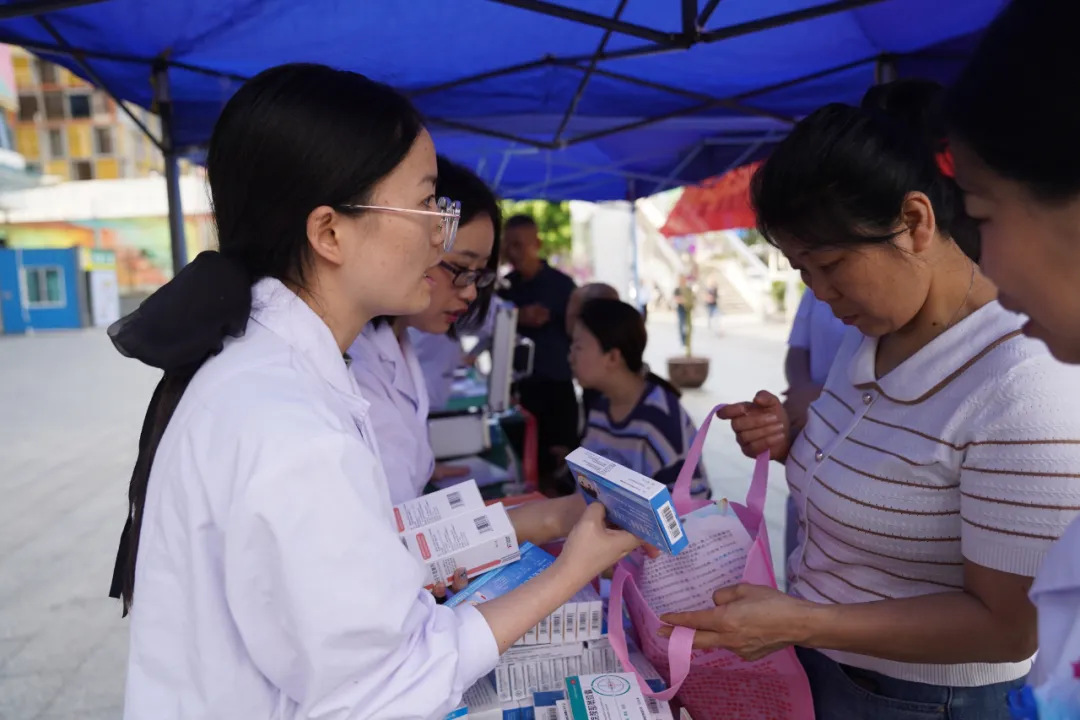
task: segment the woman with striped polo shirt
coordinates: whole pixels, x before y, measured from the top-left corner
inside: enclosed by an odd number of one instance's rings
[[[724,410],[748,455],[767,450],[786,464],[787,480],[799,508],[799,547],[788,562],[790,597],[763,587],[739,586],[716,593],[717,609],[666,618],[699,629],[697,644],[724,647],[752,659],[794,644],[809,677],[819,720],[950,718],[956,720],[1009,718],[1007,692],[1023,684],[1036,650],[1036,614],[1027,594],[1045,553],[1080,509],[1080,416],[1068,391],[1080,387],[1078,370],[1056,363],[1043,345],[1022,334],[1024,320],[1003,309],[977,264],[978,229],[965,214],[936,110],[940,88],[930,83],[902,82],[872,89],[860,108],[830,104],[800,122],[755,177],[752,192],[761,230],[802,271],[808,286],[851,328],[802,432],[792,441],[782,403],[770,392]]]

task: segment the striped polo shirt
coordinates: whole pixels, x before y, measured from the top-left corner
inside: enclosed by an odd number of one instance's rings
[[[650,381],[634,409],[618,423],[610,417],[610,402],[603,396],[589,412],[582,446],[622,465],[673,488],[696,432],[694,424],[681,404],[677,396],[660,385]],[[692,477],[691,495],[695,497],[709,497],[710,491],[703,467],[699,464]]]
[[[1080,409],[1075,400],[1080,384],[1080,369],[1055,362],[1042,343],[1021,335],[1022,319],[993,302],[976,311],[882,378],[875,377],[876,339],[849,332],[838,354],[821,397],[812,405],[807,426],[794,444],[787,460],[787,478],[800,515],[799,547],[789,560],[789,586],[797,596],[820,603],[857,603],[963,590],[963,560],[1004,572],[1034,577],[1047,550],[1080,511]],[[897,662],[834,651],[824,651],[836,661],[906,680],[948,686],[978,686],[1017,679],[1027,673],[1032,663],[924,665]]]

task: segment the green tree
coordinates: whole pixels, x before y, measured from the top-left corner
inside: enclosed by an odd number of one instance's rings
[[[568,202],[555,203],[542,200],[532,200],[516,201],[504,200],[501,206],[504,219],[520,214],[529,215],[536,221],[541,239],[541,256],[547,258],[557,255],[565,257],[571,252],[572,236],[570,211]]]

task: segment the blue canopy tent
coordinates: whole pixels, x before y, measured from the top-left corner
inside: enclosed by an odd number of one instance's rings
[[[867,87],[882,79],[918,75],[948,82],[969,52],[978,33],[1002,7],[1006,0],[835,0],[345,0],[0,0],[0,42],[20,45],[68,67],[121,100],[156,109],[162,117],[163,137],[155,139],[167,157],[175,266],[185,263],[175,159],[201,150],[222,107],[241,82],[266,67],[290,61],[320,62],[364,73],[409,93],[427,118],[440,151],[473,167],[505,197],[598,200],[643,196],[678,184],[693,183],[764,155],[797,118],[830,101],[856,102]]]

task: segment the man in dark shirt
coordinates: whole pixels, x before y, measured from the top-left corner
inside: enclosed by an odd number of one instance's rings
[[[538,429],[538,465],[542,490],[552,496],[563,491],[554,485],[554,478],[566,454],[577,445],[579,409],[568,358],[569,342],[565,322],[570,296],[576,286],[569,276],[551,267],[539,257],[540,241],[537,224],[530,216],[519,215],[507,219],[503,236],[503,246],[506,258],[514,269],[507,277],[507,287],[499,294],[518,308],[518,333],[533,340],[535,350],[533,375],[517,384],[521,405],[536,418]]]

